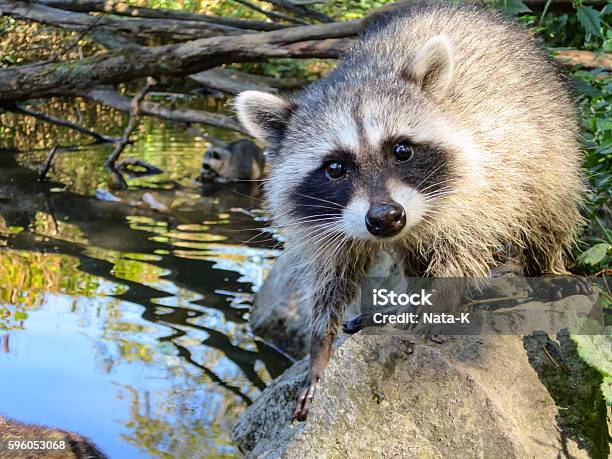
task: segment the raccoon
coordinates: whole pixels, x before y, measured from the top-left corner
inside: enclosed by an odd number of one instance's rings
[[[346,305],[351,301],[373,258],[382,250],[393,254],[408,276],[459,277],[487,277],[495,264],[494,251],[511,246],[518,252],[525,275],[564,274],[563,250],[572,245],[583,222],[579,210],[585,191],[576,109],[568,82],[550,57],[521,26],[495,12],[471,6],[418,5],[382,15],[370,24],[334,71],[290,99],[250,90],[239,95],[235,103],[239,118],[252,135],[265,142],[270,152],[271,172],[265,188],[270,210],[277,224],[286,229],[286,249],[313,310],[309,377],[296,405],[293,418],[304,419],[309,411],[317,382],[328,361],[332,343]]]
[[[265,157],[262,150],[253,142],[247,139],[241,139],[223,147],[219,146],[214,146],[207,150],[204,156],[201,178],[206,179],[219,177],[232,180],[253,180],[260,179],[263,175],[265,164]]]
[[[52,428],[25,424],[0,416],[0,458],[21,459],[38,458],[43,457],[49,459],[107,459],[105,455],[89,440],[76,433]],[[45,445],[50,443],[53,447],[45,449],[8,449],[10,440],[37,441]]]

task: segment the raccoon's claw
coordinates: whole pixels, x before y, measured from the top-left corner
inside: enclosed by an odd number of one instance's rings
[[[343,323],[342,328],[345,333],[350,334],[354,334],[360,331],[362,327],[362,316],[360,315],[350,319]]]
[[[301,392],[297,400],[295,408],[292,415],[292,421],[296,420],[301,421],[306,420],[310,410],[316,387],[318,382],[318,377],[315,381],[311,381],[307,382],[305,386]]]

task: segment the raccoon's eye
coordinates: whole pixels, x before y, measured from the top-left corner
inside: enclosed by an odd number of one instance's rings
[[[407,161],[413,158],[414,154],[414,149],[410,142],[406,141],[402,141],[397,143],[393,146],[393,153],[398,161]]]
[[[346,174],[346,168],[341,162],[337,161],[329,161],[325,166],[325,173],[327,177],[333,180],[338,179],[342,177]]]

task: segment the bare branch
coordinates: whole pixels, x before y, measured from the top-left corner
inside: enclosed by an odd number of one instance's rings
[[[234,95],[246,90],[257,90],[267,92],[277,92],[278,89],[291,89],[300,87],[307,83],[305,80],[292,78],[288,79],[275,78],[251,74],[244,72],[222,68],[217,68],[197,73],[189,76],[190,79],[208,88],[217,90],[225,93]]]
[[[106,168],[111,172],[114,181],[113,188],[126,188],[126,183],[121,172],[116,168],[116,163],[125,146],[130,142],[130,137],[138,125],[141,113],[140,104],[152,86],[156,84],[155,80],[149,77],[145,85],[133,98],[130,105],[130,116],[121,138],[116,142],[113,151],[108,158],[105,163]]]
[[[46,122],[57,125],[66,127],[94,138],[99,143],[113,143],[116,139],[99,134],[78,124],[74,123],[70,121],[54,117],[41,112],[36,111],[19,104],[15,104],[11,105],[7,105],[4,107],[6,110],[27,115]]]
[[[155,80],[148,78],[146,83],[142,89],[135,95],[131,102],[130,109],[130,118],[121,138],[115,143],[115,148],[104,164],[110,169],[115,169],[115,164],[121,153],[125,147],[130,141],[129,138],[138,125],[141,112],[140,108],[140,104],[151,87],[156,84]]]
[[[308,24],[308,22],[302,19],[286,15],[282,13],[266,10],[260,7],[254,3],[248,0],[233,0],[243,5],[268,17],[273,20],[286,20],[293,23],[300,24]]]
[[[62,10],[31,2],[11,0],[0,0],[0,10],[5,14],[21,20],[33,21],[72,30],[89,32],[92,30],[121,35],[128,37],[146,38],[156,36],[164,36],[176,40],[185,40],[210,37],[221,35],[231,35],[244,34],[245,30],[235,27],[198,21],[179,21],[171,19],[123,18],[108,16],[93,16],[86,14]]]
[[[215,146],[222,147],[227,147],[227,143],[216,137],[209,134],[204,133],[195,128],[189,123],[184,123],[183,126],[188,133],[197,139],[205,140],[211,144]]]
[[[309,17],[315,20],[326,23],[331,23],[335,20],[325,14],[303,5],[298,5],[294,3],[289,0],[263,0],[285,10],[302,16]]]
[[[55,144],[49,151],[45,162],[38,176],[37,181],[42,183],[45,179],[47,174],[50,169],[53,159],[58,149],[59,146],[56,142]]]
[[[224,115],[212,112],[206,112],[189,109],[170,109],[158,103],[149,101],[141,101],[140,108],[143,115],[153,116],[173,122],[184,123],[193,123],[206,124],[236,131],[242,133],[247,133],[238,122],[232,118]],[[95,89],[76,93],[74,95],[79,95],[94,101],[121,111],[129,112],[131,103],[129,98],[109,89]]]
[[[230,18],[201,14],[187,13],[182,11],[136,7],[131,7],[124,3],[118,4],[114,4],[105,0],[39,0],[38,3],[51,7],[81,13],[88,13],[93,12],[108,13],[135,18],[172,19],[182,21],[196,21],[222,25],[244,29],[262,31],[278,30],[290,26],[269,22],[257,21],[235,18]]]

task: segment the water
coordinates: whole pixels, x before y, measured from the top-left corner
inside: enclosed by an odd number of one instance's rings
[[[94,196],[107,197],[109,178],[102,165],[112,146],[88,146],[90,139],[26,118],[3,114],[0,118],[2,132],[0,158],[0,408],[0,413],[24,422],[41,424],[77,431],[94,441],[109,457],[218,457],[238,455],[228,436],[232,423],[258,393],[290,364],[286,358],[251,334],[247,325],[250,302],[278,250],[273,234],[253,239],[266,222],[257,184],[212,187],[204,191],[195,182],[207,143],[195,140],[180,127],[145,117],[133,144],[123,155],[144,160],[164,170],[162,175],[128,180],[129,190],[114,193],[119,201],[103,201]],[[72,117],[77,103],[87,126],[111,135],[119,135],[126,116],[82,101],[54,102],[44,110],[57,116]],[[46,184],[36,183],[37,170],[53,142],[80,147],[59,152]],[[230,140],[231,133],[208,131]]]

